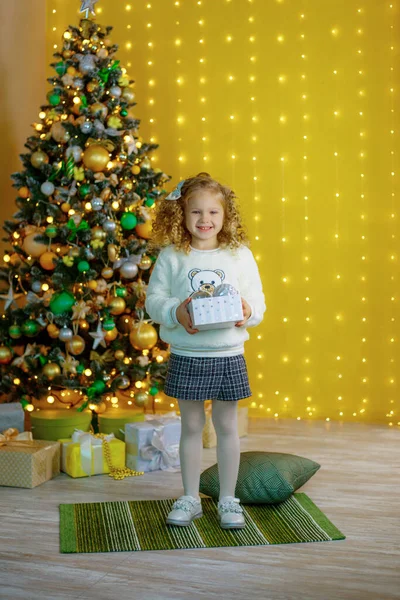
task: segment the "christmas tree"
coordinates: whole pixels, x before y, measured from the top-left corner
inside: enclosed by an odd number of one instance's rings
[[[3,285],[4,313],[0,322],[0,354],[1,372],[0,391],[8,401],[20,401],[31,411],[35,400],[54,402],[55,398],[81,410],[88,406],[97,413],[106,409],[105,394],[115,403],[121,390],[132,399],[129,404],[148,407],[164,383],[169,347],[158,338],[158,326],[149,322],[144,305],[147,284],[156,255],[145,254],[151,230],[151,211],[165,192],[162,188],[168,178],[160,169],[153,169],[149,157],[157,145],[144,142],[138,134],[139,122],[133,111],[135,104],[134,82],[116,59],[117,46],[110,41],[111,27],[102,27],[89,17],[95,0],[83,0],[81,8],[86,14],[77,27],[71,26],[63,33],[63,48],[54,55],[55,76],[48,79],[52,87],[39,115],[40,122],[33,124],[34,132],[25,145],[29,152],[21,155],[23,170],[12,175],[17,194],[17,212],[4,225],[10,247],[6,252],[0,274]],[[63,400],[65,390],[74,390],[74,400]]]

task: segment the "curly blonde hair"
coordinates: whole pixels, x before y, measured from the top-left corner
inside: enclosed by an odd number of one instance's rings
[[[175,245],[176,250],[181,250],[188,254],[190,253],[190,246],[192,237],[185,224],[185,209],[189,199],[197,190],[207,190],[221,196],[224,212],[223,226],[217,237],[220,246],[236,249],[242,244],[249,246],[249,239],[236,202],[236,196],[232,189],[219,183],[207,173],[203,172],[185,180],[181,190],[181,197],[176,201],[163,200],[158,203],[155,212],[155,217],[152,227],[152,236],[148,244],[148,252],[171,245]]]

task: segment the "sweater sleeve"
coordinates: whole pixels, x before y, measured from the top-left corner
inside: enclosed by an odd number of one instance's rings
[[[258,266],[250,249],[246,247],[243,250],[243,261],[240,267],[239,279],[241,284],[240,288],[241,296],[247,301],[251,308],[251,316],[245,324],[245,328],[256,326],[262,322],[264,313],[267,309],[260,276]]]
[[[171,263],[168,256],[165,251],[161,251],[156,261],[148,284],[145,305],[146,310],[152,320],[168,328],[174,328],[180,324],[176,318],[176,310],[181,303],[178,297],[171,297]]]

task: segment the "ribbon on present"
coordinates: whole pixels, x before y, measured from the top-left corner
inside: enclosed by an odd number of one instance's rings
[[[82,470],[90,477],[92,474],[92,456],[93,458],[93,474],[99,474],[103,472],[103,441],[109,441],[115,437],[113,433],[107,435],[101,434],[93,434],[79,430],[75,430],[72,435],[71,439],[71,443],[78,443],[80,447],[80,454]],[[66,471],[66,452],[62,454],[63,470]]]
[[[150,464],[150,471],[159,470],[163,470],[171,472],[176,472],[181,470],[172,466],[177,463],[179,456],[179,444],[173,444],[166,446],[163,433],[164,429],[164,425],[155,428],[150,445],[144,447],[140,449],[139,454],[143,459],[151,461]]]
[[[0,447],[5,446],[35,445],[31,432],[25,432],[19,433],[16,428],[10,428],[0,433]],[[32,442],[29,444],[27,443]]]

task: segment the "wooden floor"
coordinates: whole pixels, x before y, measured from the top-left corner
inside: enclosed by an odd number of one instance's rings
[[[116,500],[173,498],[182,494],[180,473],[157,472],[115,482],[106,475],[74,480],[65,474],[32,490],[0,487],[0,600],[110,600],[293,600],[370,600],[400,599],[399,431],[382,426],[287,420],[258,419],[250,420],[249,437],[241,439],[241,450],[267,450],[299,454],[319,462],[322,469],[302,488],[348,538],[343,541],[251,547],[93,554],[59,554],[58,504],[63,503],[111,501]],[[203,449],[203,467],[207,468],[217,460],[215,449]]]

